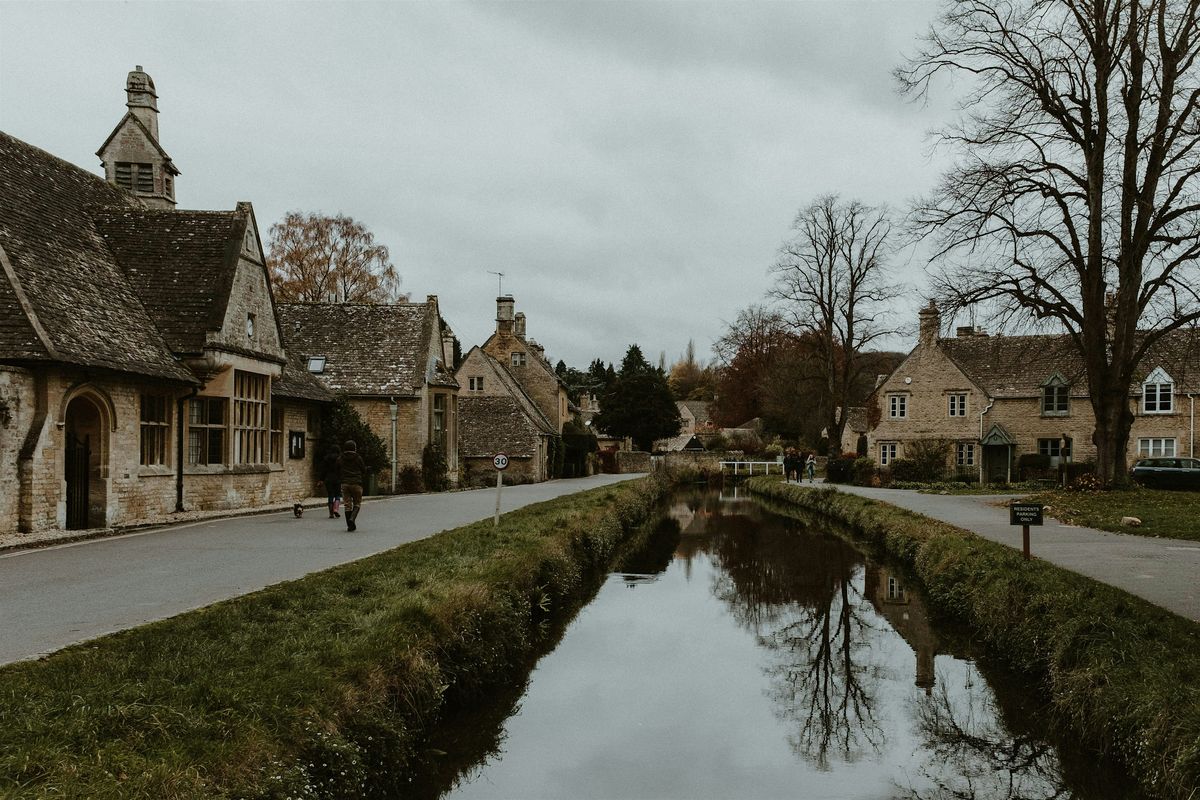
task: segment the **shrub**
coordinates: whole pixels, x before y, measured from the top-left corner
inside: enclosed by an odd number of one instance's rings
[[[878,484],[878,476],[876,470],[876,465],[874,459],[867,457],[859,457],[854,460],[852,466],[852,472],[853,484],[861,486],[872,486]]]
[[[1051,460],[1050,456],[1038,453],[1029,453],[1018,456],[1018,470],[1021,481],[1047,477],[1051,468]]]
[[[927,478],[923,476],[920,466],[916,461],[908,458],[902,458],[894,460],[890,464],[890,470],[892,479],[896,481],[911,483],[927,482]]]
[[[937,481],[943,478],[953,445],[950,440],[942,439],[921,439],[908,442],[905,446],[905,459],[913,461],[916,476],[915,480],[928,481]]]
[[[387,450],[384,442],[367,424],[353,407],[345,395],[338,395],[331,404],[322,411],[321,432],[318,445],[319,453],[329,453],[335,444],[340,448],[346,440],[356,441],[357,450],[369,472],[376,472],[389,465]]]
[[[411,465],[400,468],[398,476],[398,488],[400,493],[410,494],[413,493],[419,493],[423,491],[423,486],[421,470]]]
[[[852,476],[853,466],[857,458],[856,454],[842,454],[841,456],[829,459],[826,466],[826,480],[831,483],[849,483]]]
[[[439,445],[432,443],[425,445],[422,455],[422,463],[421,476],[425,490],[435,492],[444,491],[449,487],[448,474],[448,463],[444,449]]]

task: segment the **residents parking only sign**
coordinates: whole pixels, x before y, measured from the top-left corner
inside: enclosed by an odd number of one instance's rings
[[[1019,503],[1014,503],[1010,505],[1010,525],[1035,525],[1039,526],[1043,525],[1043,506],[1039,504]]]
[[[1010,526],[1022,526],[1022,550],[1024,559],[1028,561],[1031,557],[1030,552],[1030,526],[1043,526],[1043,505],[1037,504],[1012,502],[1009,506],[1010,512]]]

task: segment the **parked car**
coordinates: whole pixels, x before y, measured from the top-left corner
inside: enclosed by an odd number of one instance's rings
[[[1146,458],[1136,461],[1131,469],[1131,477],[1136,481],[1149,487],[1160,488],[1174,488],[1200,490],[1200,459],[1186,458]]]

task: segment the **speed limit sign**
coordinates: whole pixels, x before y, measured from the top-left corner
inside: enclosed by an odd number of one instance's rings
[[[500,453],[495,455],[493,460],[494,466],[497,470],[505,470],[509,464],[509,458],[506,454]]]

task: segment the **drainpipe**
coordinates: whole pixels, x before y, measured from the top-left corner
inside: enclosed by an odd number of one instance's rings
[[[994,405],[995,399],[990,397],[988,405],[979,413],[979,439],[980,443],[979,468],[979,484],[982,486],[984,482],[984,470],[983,445],[982,441],[984,437],[983,424],[983,418]]]
[[[189,394],[180,398],[177,402],[177,413],[176,417],[177,433],[177,464],[176,487],[176,499],[175,512],[184,512],[184,464],[185,460],[184,453],[184,414],[187,401],[198,396],[198,388],[194,386]]]
[[[1190,403],[1189,420],[1189,457],[1195,458],[1195,393],[1188,393]]]
[[[390,396],[391,434],[391,476],[390,480],[391,486],[390,492],[394,495],[396,492],[397,470],[397,430],[398,406],[393,396]]]

